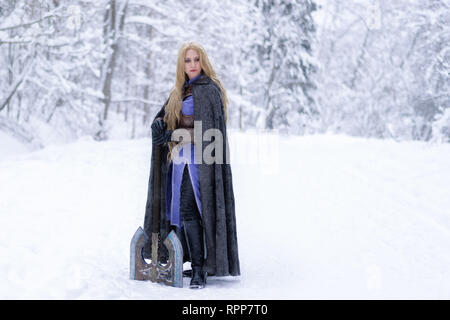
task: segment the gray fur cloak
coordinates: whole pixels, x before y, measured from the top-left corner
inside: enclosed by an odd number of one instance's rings
[[[210,275],[221,276],[240,276],[240,269],[238,253],[235,207],[231,168],[229,162],[229,152],[221,90],[207,75],[203,74],[192,83],[192,92],[194,103],[194,117],[195,121],[201,120],[203,137],[206,130],[213,128],[220,130],[224,143],[215,145],[223,151],[223,160],[208,164],[203,161],[198,165],[202,211],[202,223],[204,231],[204,238],[206,249],[206,257],[203,269]],[[170,164],[167,160],[169,149],[167,144],[162,144],[161,149],[161,168],[155,168],[154,150],[156,146],[152,145],[152,150],[148,190],[144,222],[145,243],[143,253],[145,258],[151,258],[152,211],[153,195],[153,178],[155,170],[161,170],[160,209],[160,234],[162,241],[167,237],[170,227],[166,217],[166,190],[171,181],[167,181],[167,172]],[[185,262],[187,258],[185,235],[178,229],[177,234],[184,247]],[[160,251],[161,255],[160,261],[164,261],[169,256],[163,244]],[[167,101],[154,118],[164,117]],[[216,139],[211,139],[207,141],[202,141],[201,149],[203,150]],[[218,149],[211,153],[211,145],[206,153],[214,155]]]

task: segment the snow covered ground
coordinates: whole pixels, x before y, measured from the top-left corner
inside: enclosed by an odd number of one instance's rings
[[[232,132],[230,139],[237,219],[238,236],[242,276],[226,278],[209,278],[207,288],[193,291],[187,287],[189,279],[185,278],[185,288],[173,288],[149,282],[129,280],[129,246],[131,237],[143,220],[148,178],[151,140],[147,139],[98,142],[85,138],[67,145],[54,145],[32,152],[5,137],[0,135],[0,297],[4,299],[345,299],[450,299],[450,145],[436,145],[419,142],[394,142],[334,135],[291,137]],[[264,152],[265,145],[275,148],[270,153]]]
[[[16,139],[11,137],[5,133],[1,131],[0,132],[0,160],[4,159],[9,156],[11,155],[15,155],[25,153],[30,151],[35,149],[31,147],[23,144]]]

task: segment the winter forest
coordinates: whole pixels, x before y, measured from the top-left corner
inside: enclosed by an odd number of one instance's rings
[[[0,0],[0,299],[220,299],[450,299],[450,75],[450,0],[64,0]],[[190,290],[187,276],[182,289],[133,279],[131,238],[144,223],[154,145],[151,124],[175,84],[177,55],[181,44],[192,41],[201,43],[226,90],[229,103],[226,126],[230,147],[241,275],[234,277],[208,276],[208,285],[202,290]],[[231,182],[231,175],[202,190],[211,190],[224,182]],[[193,266],[186,262],[183,271]]]
[[[309,0],[239,0],[235,1],[133,0],[0,0],[0,129],[28,142],[42,146],[55,141],[68,141],[87,135],[101,141],[112,137],[135,138],[150,136],[149,122],[162,105],[174,83],[176,56],[180,43],[195,40],[204,46],[229,95],[229,127],[241,130],[255,129],[273,130],[296,135],[330,132],[362,137],[450,142],[450,0],[351,0],[341,1]]]

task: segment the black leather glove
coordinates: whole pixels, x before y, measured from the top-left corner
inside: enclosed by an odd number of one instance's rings
[[[167,124],[161,119],[157,119],[152,123],[151,127],[152,131],[152,142],[158,145],[160,145],[168,142],[171,141],[172,130],[166,130],[167,126]]]

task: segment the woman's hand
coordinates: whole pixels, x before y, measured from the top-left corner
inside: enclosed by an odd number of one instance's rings
[[[167,124],[161,118],[157,118],[152,124],[151,126],[152,134],[152,142],[158,145],[160,145],[168,142],[171,141],[172,132],[174,131],[170,130],[166,130],[167,128]]]

